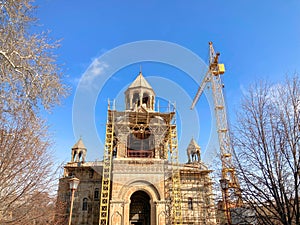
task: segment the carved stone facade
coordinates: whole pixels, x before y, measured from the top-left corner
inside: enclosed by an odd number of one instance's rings
[[[161,113],[154,110],[155,94],[150,85],[140,73],[136,79],[129,87],[125,93],[125,99],[126,107],[125,111],[113,111],[113,124],[114,128],[113,153],[114,157],[112,161],[111,172],[111,186],[108,224],[115,225],[159,225],[172,224],[172,185],[172,173],[175,165],[180,175],[180,200],[182,224],[216,224],[212,186],[210,175],[211,171],[200,160],[200,148],[194,140],[187,150],[188,154],[197,153],[197,160],[190,159],[189,163],[174,165],[168,159],[170,140],[168,129],[172,126],[171,121],[176,116],[174,112]],[[64,166],[64,175],[60,180],[58,193],[59,203],[66,205],[65,210],[62,214],[67,222],[70,204],[70,191],[68,187],[68,180],[74,176],[80,179],[80,183],[75,193],[72,224],[81,225],[99,225],[99,219],[103,162],[85,162],[86,149],[81,139],[72,149],[71,161]],[[191,149],[194,145],[195,150]]]

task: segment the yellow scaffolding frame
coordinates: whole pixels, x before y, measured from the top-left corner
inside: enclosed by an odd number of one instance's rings
[[[182,213],[181,198],[180,177],[180,173],[178,155],[178,148],[177,129],[176,124],[171,122],[172,120],[170,117],[169,132],[169,145],[170,157],[172,169],[172,186],[171,205],[172,209],[171,211],[172,223],[175,224],[182,224]],[[175,120],[175,116],[171,113],[170,112],[170,116],[172,116],[174,121]]]
[[[108,225],[109,217],[109,209],[111,185],[111,177],[113,153],[114,130],[114,111],[111,111],[108,105],[108,111],[106,129],[105,147],[104,152],[103,165],[102,184],[101,191],[100,208],[99,225]]]

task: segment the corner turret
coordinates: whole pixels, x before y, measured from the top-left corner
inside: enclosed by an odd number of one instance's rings
[[[195,138],[192,138],[189,145],[187,149],[188,161],[188,163],[200,163],[201,159],[201,149],[199,145],[198,145],[194,139]]]
[[[72,147],[71,158],[71,162],[80,162],[84,163],[85,162],[85,158],[86,156],[87,150],[81,138],[80,138],[76,144]]]

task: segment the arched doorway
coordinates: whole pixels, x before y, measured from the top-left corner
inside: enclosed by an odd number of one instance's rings
[[[150,198],[148,194],[143,191],[135,191],[137,192],[133,193],[130,199],[131,200],[130,205],[130,212],[129,219],[130,225],[150,225]]]

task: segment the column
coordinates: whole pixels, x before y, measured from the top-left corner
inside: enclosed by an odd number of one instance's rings
[[[142,105],[143,95],[143,93],[142,90],[139,94],[140,103],[140,107]]]
[[[152,97],[154,96],[150,95],[149,96],[149,107],[152,111],[153,109],[153,101]]]
[[[131,95],[130,94],[129,99],[130,103],[129,101],[130,106],[129,109],[132,109],[133,105],[133,96]]]

